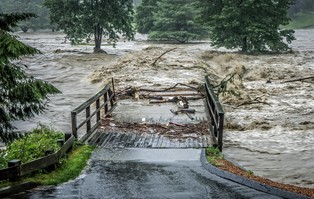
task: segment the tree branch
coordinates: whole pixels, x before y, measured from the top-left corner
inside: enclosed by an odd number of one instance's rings
[[[289,80],[281,82],[282,83],[288,83],[293,82],[306,80],[310,79],[314,79],[314,76],[310,76],[310,77],[301,78],[292,80]]]
[[[164,55],[176,49],[177,48],[174,48],[170,49],[161,54],[152,64],[154,67],[156,63],[163,55]]]

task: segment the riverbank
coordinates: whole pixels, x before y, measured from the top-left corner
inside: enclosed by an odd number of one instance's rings
[[[292,16],[291,19],[292,19],[289,25],[285,26],[286,28],[295,29],[313,28],[314,28],[314,12],[308,12],[310,11],[306,12],[298,13]]]

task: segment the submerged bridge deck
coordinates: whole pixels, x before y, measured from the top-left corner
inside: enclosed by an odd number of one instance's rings
[[[162,100],[147,99],[130,99],[118,100],[117,106],[113,111],[110,118],[103,118],[100,127],[94,135],[87,141],[91,144],[95,144],[102,147],[109,148],[115,147],[146,148],[204,148],[212,145],[212,140],[208,131],[208,124],[205,111],[204,98],[200,97],[198,93],[189,91],[181,91],[179,92],[155,93],[154,96],[159,96],[160,99],[162,94]],[[188,112],[180,112],[178,106],[178,102],[172,101],[174,97],[179,97],[184,96],[183,98],[188,99]]]
[[[214,95],[207,77],[205,79],[205,92],[193,87],[184,84],[185,88],[178,88],[179,83],[173,87],[159,90],[141,89],[130,88],[121,96],[122,91],[118,92],[120,95],[116,95],[113,83],[112,88],[108,85],[94,96],[71,112],[72,128],[72,132],[74,136],[85,142],[107,148],[123,147],[138,148],[205,148],[211,146],[218,146],[219,150],[222,150],[223,121],[223,112],[218,100]],[[85,125],[86,132],[81,132],[84,128]]]

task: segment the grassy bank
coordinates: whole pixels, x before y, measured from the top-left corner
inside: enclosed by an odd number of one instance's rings
[[[314,28],[314,12],[305,12],[296,14],[292,17],[291,18],[292,20],[289,25],[285,26],[285,28],[294,29],[310,28]]]
[[[45,174],[40,174],[35,176],[35,177],[28,179],[28,181],[35,182],[44,185],[54,185],[69,181],[70,180],[75,178],[79,175],[86,165],[88,160],[93,152],[94,148],[93,146],[86,145],[82,145],[70,153],[68,157],[60,167],[56,170],[52,172]]]

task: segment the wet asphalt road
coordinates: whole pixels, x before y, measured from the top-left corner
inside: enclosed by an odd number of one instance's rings
[[[277,197],[261,192],[255,190],[221,178],[211,173],[202,167],[200,160],[201,149],[134,149],[136,148],[110,149],[100,148],[95,151],[90,161],[89,165],[81,176],[74,180],[56,187],[43,187],[11,197],[12,198],[30,198],[34,199],[49,198],[92,198],[139,199],[146,198],[159,199],[184,199],[191,198],[199,199],[204,198],[227,199],[240,199],[244,198],[265,199],[272,199]]]

